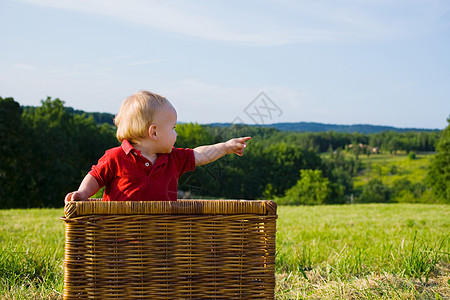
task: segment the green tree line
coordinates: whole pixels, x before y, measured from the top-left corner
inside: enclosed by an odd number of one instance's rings
[[[82,178],[90,169],[93,163],[104,153],[105,149],[116,145],[113,128],[108,124],[97,125],[92,117],[70,114],[65,108],[61,100],[48,98],[42,101],[40,107],[33,107],[23,108],[11,98],[0,98],[0,112],[1,116],[0,129],[1,144],[0,149],[1,164],[0,169],[0,208],[18,207],[22,208],[37,207],[61,207],[64,195],[69,191],[77,188]]]
[[[274,199],[285,204],[334,204],[347,202],[354,192],[352,177],[362,168],[357,155],[372,155],[374,148],[392,153],[399,151],[434,151],[442,132],[386,132],[370,134],[326,132],[316,133],[301,133],[280,131],[273,128],[240,125],[224,126],[211,126],[188,123],[177,125],[178,138],[175,146],[193,148],[200,145],[222,142],[237,136],[252,136],[244,157],[227,156],[211,164],[199,167],[196,171],[185,174],[179,181],[180,197],[194,197],[261,199]],[[100,112],[95,115],[84,113],[65,106],[62,100],[49,98],[42,100],[40,107],[22,107],[12,98],[0,98],[0,112],[2,117],[0,121],[0,208],[25,207],[60,207],[67,192],[76,189],[84,176],[106,150],[119,144],[115,137],[115,127]],[[354,156],[342,155],[343,151],[354,152]],[[331,153],[325,156],[320,154]]]

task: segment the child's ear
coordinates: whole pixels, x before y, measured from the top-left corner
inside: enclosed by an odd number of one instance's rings
[[[149,133],[149,137],[154,140],[157,140],[156,131],[156,126],[154,125],[150,125],[148,132]]]

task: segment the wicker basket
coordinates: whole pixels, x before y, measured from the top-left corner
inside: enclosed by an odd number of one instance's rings
[[[217,200],[178,200],[180,201],[116,202],[90,201],[68,203],[65,208],[65,254],[64,299],[274,299],[275,278],[274,274],[275,264],[276,203],[269,201]]]

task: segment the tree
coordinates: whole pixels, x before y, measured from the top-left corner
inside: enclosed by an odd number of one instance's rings
[[[385,203],[389,201],[390,196],[390,192],[389,188],[385,185],[384,185],[380,179],[375,178],[375,179],[370,180],[366,185],[364,185],[362,193],[359,199],[359,202],[366,203]]]
[[[27,139],[22,120],[22,109],[19,104],[12,98],[6,98],[4,99],[0,97],[0,163],[0,208],[6,208],[23,202],[25,197],[20,191],[24,181],[23,172],[27,167],[27,158],[24,154],[23,140]],[[21,187],[16,186],[21,184]]]
[[[77,188],[85,174],[104,152],[107,149],[117,145],[112,126],[107,124],[99,126],[95,123],[94,119],[85,115],[75,115],[68,112],[61,100],[48,98],[42,101],[40,107],[31,107],[23,108],[11,98],[0,99],[0,140],[0,208],[58,207],[62,206],[65,194]]]
[[[358,166],[357,161],[351,157],[344,155],[340,149],[330,152],[328,156],[323,157],[323,165],[322,169],[324,172],[324,176],[328,178],[330,182],[331,194],[327,199],[327,204],[342,204],[346,202],[346,198],[353,192],[353,180],[352,176],[356,174]]]
[[[436,148],[437,152],[430,166],[428,173],[427,180],[432,188],[433,194],[437,197],[440,202],[446,203],[450,203],[450,117],[446,120],[449,124],[442,132]]]
[[[331,190],[329,184],[328,178],[322,176],[322,170],[312,170],[309,169],[305,170],[300,170],[301,177],[293,187],[286,191],[285,197],[281,198],[277,201],[279,204],[302,205],[315,205],[324,204],[327,198],[331,194]]]
[[[271,183],[275,195],[281,196],[291,187],[296,183],[300,169],[318,169],[321,165],[321,160],[319,156],[312,151],[305,150],[296,146],[283,142],[269,146],[263,150],[263,160],[256,165],[257,171],[265,169],[263,176],[265,177],[260,179],[265,181],[264,188],[265,189],[267,183]]]
[[[409,180],[405,178],[401,178],[394,181],[391,188],[391,202],[410,202],[408,203],[421,202],[422,200],[422,196],[426,190],[426,185],[421,182],[414,183]]]
[[[181,148],[193,148],[204,145],[211,144],[214,142],[214,138],[203,126],[196,123],[187,123],[185,124],[178,124],[176,128],[177,134],[178,134],[176,144],[175,146]]]

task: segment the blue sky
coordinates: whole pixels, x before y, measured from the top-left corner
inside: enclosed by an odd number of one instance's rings
[[[216,1],[74,0],[0,0],[0,97],[12,97],[22,105],[37,105],[48,96],[64,100],[66,105],[82,110],[116,113],[123,99],[138,90],[146,89],[165,95],[177,109],[179,121],[204,123],[217,122],[231,122],[256,123],[248,108],[254,108],[265,114],[264,123],[293,122],[318,122],[336,124],[365,124],[445,129],[450,112],[450,0],[331,0]],[[262,91],[268,99],[258,97]]]

